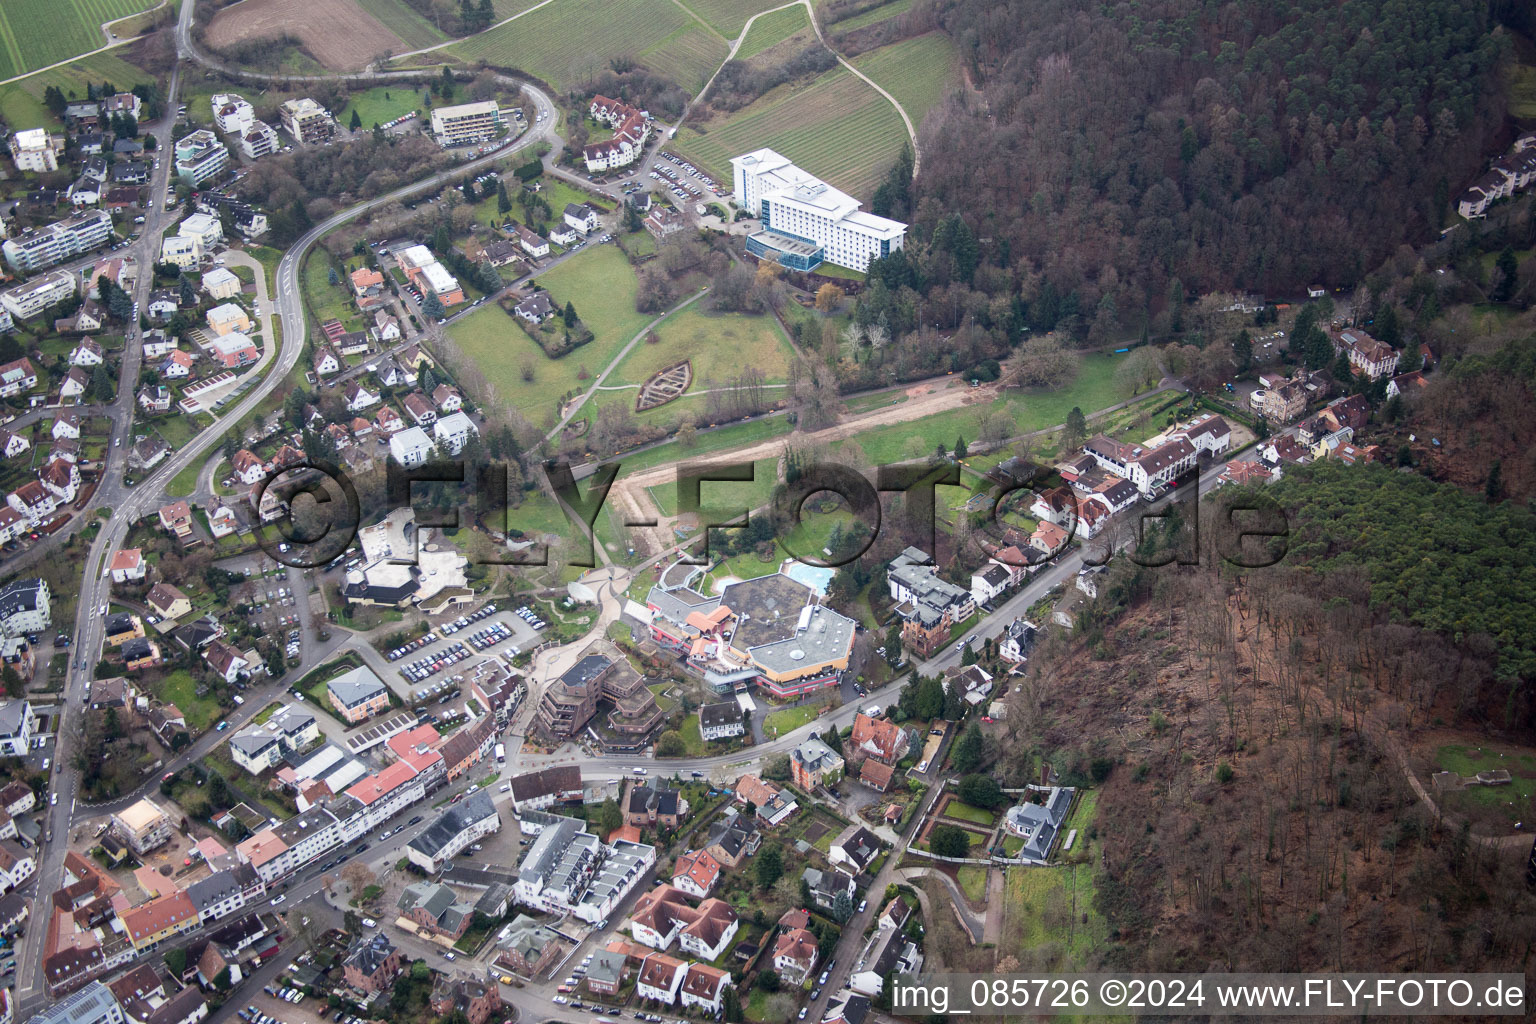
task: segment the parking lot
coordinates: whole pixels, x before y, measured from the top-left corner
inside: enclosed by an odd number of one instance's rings
[[[392,662],[404,681],[411,689],[411,700],[427,699],[438,693],[452,693],[453,666],[475,658],[506,653],[513,656],[534,646],[539,642],[540,629],[513,611],[496,605],[488,605],[477,612],[446,623],[406,646],[383,652],[385,658]]]
[[[248,623],[259,633],[267,635],[287,634],[291,657],[298,654],[298,640],[291,635],[299,626],[300,620],[297,605],[297,601],[307,599],[307,595],[296,594],[290,586],[288,577],[284,574],[264,577],[254,575],[248,582],[237,585],[230,590],[230,601],[236,607],[245,606]]]
[[[679,201],[706,201],[726,195],[728,190],[692,164],[673,154],[664,152],[659,154],[660,160],[650,173],[650,177],[659,182]]]

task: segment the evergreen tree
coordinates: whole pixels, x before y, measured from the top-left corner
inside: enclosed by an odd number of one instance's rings
[[[885,642],[885,659],[893,668],[900,659],[901,651],[901,627],[899,622],[893,622],[887,632]]]
[[[984,739],[978,725],[972,722],[958,740],[951,754],[951,765],[955,771],[964,775],[977,771],[981,766],[984,755]]]
[[[451,69],[445,66],[442,73],[441,84],[441,94],[445,100],[451,100],[454,94],[455,84]]]
[[[111,401],[115,392],[113,378],[104,364],[99,364],[93,368],[90,386],[91,392],[98,402],[106,403]]]
[[[1086,435],[1087,427],[1086,419],[1080,407],[1074,406],[1068,413],[1064,423],[1065,435],[1064,442],[1068,448],[1075,448]]]
[[[762,848],[758,854],[754,866],[754,875],[759,887],[765,889],[771,888],[783,874],[782,852],[777,844],[772,844]]]
[[[445,309],[439,297],[434,293],[428,292],[422,304],[422,310],[424,315],[433,320],[440,319],[444,316]]]
[[[329,266],[327,273],[328,283],[334,287],[339,285],[340,281],[339,274],[334,266]]]
[[[958,460],[966,458],[968,454],[968,448],[965,440],[962,435],[957,438],[954,449],[954,457]]]
[[[1501,459],[1495,458],[1491,464],[1485,487],[1485,496],[1490,504],[1495,504],[1501,501],[1503,497],[1502,470]]]
[[[1490,296],[1494,302],[1506,302],[1510,297],[1517,282],[1518,268],[1518,259],[1512,246],[1506,246],[1500,253],[1495,262],[1495,267],[1499,274],[1498,283]]]
[[[125,322],[130,321],[133,316],[133,301],[130,295],[120,287],[114,287],[108,301],[108,311],[114,319]]]
[[[359,130],[364,126],[358,110],[354,109],[349,120],[349,129],[353,131]]]
[[[571,328],[576,325],[578,318],[572,302],[568,301],[562,314],[562,318],[567,328]]]
[[[1233,350],[1236,373],[1240,375],[1246,373],[1251,366],[1253,353],[1250,335],[1245,329],[1238,333],[1233,342]]]
[[[195,288],[190,278],[183,273],[179,279],[179,303],[184,306],[195,306],[197,301]]]
[[[68,103],[67,99],[57,86],[50,85],[45,88],[44,95],[44,104],[56,118],[62,118]]]
[[[507,214],[513,206],[507,192],[505,182],[499,180],[497,190],[497,208],[498,214],[503,215]]]

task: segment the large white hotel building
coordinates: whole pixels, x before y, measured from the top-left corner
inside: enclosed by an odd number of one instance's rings
[[[792,270],[812,271],[824,261],[863,272],[871,260],[903,247],[906,224],[862,211],[858,201],[800,168],[778,153],[766,148],[733,158],[735,203],[762,222],[762,229],[747,237],[747,250],[761,258],[771,258]]]

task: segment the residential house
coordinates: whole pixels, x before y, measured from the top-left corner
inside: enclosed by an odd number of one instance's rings
[[[806,792],[810,792],[822,786],[833,786],[843,777],[845,764],[843,757],[833,750],[820,738],[813,736],[796,745],[790,753],[791,782]]]
[[[343,976],[347,985],[355,991],[368,995],[390,991],[401,971],[404,959],[401,950],[393,945],[383,933],[377,933],[357,940],[348,952],[343,962]]]
[[[435,421],[433,428],[435,443],[450,455],[457,455],[468,444],[471,437],[478,437],[478,429],[466,413],[457,410]]]
[[[716,703],[705,704],[699,707],[699,721],[701,736],[707,742],[744,735],[746,731],[745,714],[735,700]]]
[[[698,899],[708,898],[719,881],[721,870],[719,862],[705,850],[689,851],[678,857],[674,865],[672,883],[675,888]]]
[[[781,932],[776,940],[772,956],[773,966],[780,976],[791,985],[799,985],[810,977],[818,961],[819,944],[814,934],[802,927]]]
[[[644,957],[636,978],[636,996],[643,999],[652,999],[667,1005],[674,1005],[687,968],[684,962],[661,953],[654,953]]]
[[[729,972],[696,962],[688,965],[680,991],[682,1007],[701,1010],[708,1014],[717,1015],[723,1010],[723,992],[732,985],[732,976]]]
[[[333,679],[327,685],[327,698],[345,721],[355,724],[389,708],[389,692],[384,683],[367,667],[359,667]]]
[[[347,409],[351,412],[358,412],[377,404],[381,401],[379,394],[370,390],[361,381],[355,380],[348,384],[344,392]]]
[[[840,900],[847,904],[847,909],[852,909],[856,890],[854,878],[845,872],[836,870],[825,871],[812,867],[806,867],[801,876],[814,903],[825,910],[835,910]]]
[[[861,711],[855,717],[851,734],[844,744],[844,750],[847,757],[856,763],[870,757],[893,766],[904,757],[910,748],[911,741],[907,730],[889,720],[873,718]]]
[[[133,548],[131,549],[120,549],[115,552],[109,566],[111,577],[114,583],[122,583],[142,581],[145,577],[146,565],[141,549]]]
[[[765,782],[755,774],[750,773],[739,777],[735,790],[735,801],[755,808],[756,817],[771,827],[783,822],[797,809],[799,804],[771,783]]]
[[[679,791],[658,783],[653,787],[650,782],[633,783],[623,809],[624,824],[640,827],[655,827],[676,828],[687,816],[690,807]]]
[[[190,613],[191,607],[189,598],[174,585],[163,581],[154,585],[145,596],[146,604],[163,620],[174,620]]]
[[[875,835],[860,824],[850,824],[834,840],[828,852],[828,862],[848,874],[856,876],[869,869],[882,850],[882,845]]]

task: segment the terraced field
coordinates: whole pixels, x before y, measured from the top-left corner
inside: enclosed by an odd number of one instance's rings
[[[449,37],[402,0],[359,0],[359,5],[399,38],[409,49],[419,49],[445,41]],[[515,10],[509,11],[507,15],[502,15],[498,6],[498,17],[510,16]]]
[[[68,97],[86,98],[88,83],[110,82],[120,90],[130,89],[133,85],[155,81],[155,76],[117,57],[118,50],[89,56],[0,87],[0,117],[10,126],[27,127],[60,124],[42,102],[43,91],[50,85],[57,86]]]
[[[624,56],[674,80],[691,92],[698,89],[723,59],[729,47],[672,0],[612,0],[598,5],[582,0],[556,0],[507,25],[464,40],[444,51],[469,62],[482,60],[494,65],[524,69],[563,90],[607,67],[612,59]]]
[[[785,40],[798,31],[811,28],[804,7],[796,6],[759,17],[737,52],[736,59],[746,60]]]
[[[106,45],[100,24],[155,7],[156,0],[5,0],[0,5],[0,80],[63,61]]]
[[[915,125],[920,125],[929,110],[937,105],[954,82],[957,65],[955,48],[951,39],[942,32],[935,31],[862,54],[852,60],[856,67],[888,91],[900,102]]]
[[[752,15],[781,5],[786,0],[682,0],[683,4],[696,16],[729,40],[734,40]]]
[[[867,200],[907,140],[903,124],[891,104],[841,66],[821,76],[806,88],[779,87],[732,115],[704,124],[705,132],[687,126],[680,131],[673,147],[709,169],[717,180],[729,180],[731,157],[764,146],[773,148],[801,166],[860,199]]]
[[[828,30],[834,34],[851,31],[881,22],[900,14],[911,8],[915,0],[891,0],[891,2],[876,7],[848,19],[834,23],[830,26],[824,26],[824,30]]]

